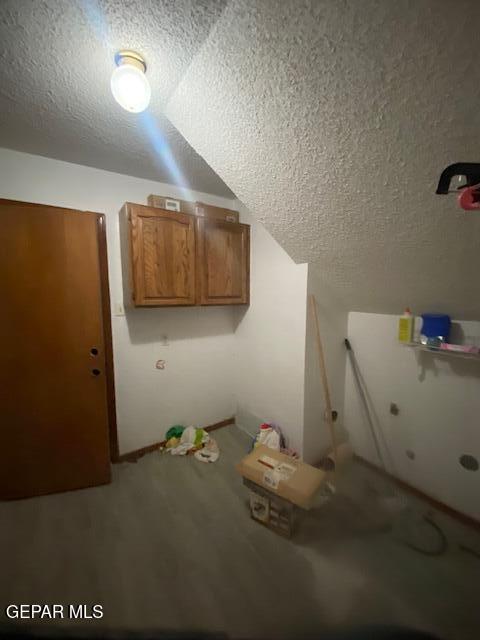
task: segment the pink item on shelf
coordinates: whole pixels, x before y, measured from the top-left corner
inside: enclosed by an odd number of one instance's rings
[[[480,348],[474,345],[461,345],[445,343],[441,343],[440,348],[442,350],[471,354],[480,354]]]

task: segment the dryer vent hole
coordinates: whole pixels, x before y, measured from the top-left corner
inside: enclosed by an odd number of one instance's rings
[[[463,454],[459,459],[461,466],[470,471],[477,471],[479,468],[479,463],[478,459],[471,455],[467,454]]]

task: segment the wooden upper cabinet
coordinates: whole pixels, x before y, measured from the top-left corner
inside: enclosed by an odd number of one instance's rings
[[[122,260],[125,304],[132,303],[136,306],[220,305],[233,304],[249,304],[249,226],[212,217],[204,217],[147,206],[126,203],[120,213],[120,224],[122,251]]]
[[[130,283],[132,291],[132,299],[135,306],[161,306],[192,305],[196,304],[195,283],[195,220],[194,216],[151,207],[127,203],[123,209],[129,231]]]
[[[249,304],[249,251],[250,229],[248,225],[198,217],[197,222],[197,300],[200,305]]]

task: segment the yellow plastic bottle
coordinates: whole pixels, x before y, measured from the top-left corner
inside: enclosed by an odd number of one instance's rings
[[[409,308],[407,307],[403,315],[399,318],[398,329],[398,338],[399,342],[407,344],[413,342],[414,318]]]

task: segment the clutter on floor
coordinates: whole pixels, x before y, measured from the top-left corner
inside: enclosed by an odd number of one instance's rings
[[[265,445],[274,450],[279,451],[291,457],[295,458],[299,457],[297,452],[287,447],[286,439],[285,438],[280,427],[274,423],[264,423],[261,424],[258,432],[253,441],[252,448],[261,444]]]
[[[295,514],[295,507],[309,509],[316,494],[323,483],[327,481],[328,474],[321,470],[268,447],[264,444],[259,444],[235,467],[242,476],[245,484],[250,490],[250,510],[252,518],[276,531],[290,537],[293,530]]]
[[[335,493],[334,474],[354,456],[349,442],[337,443],[334,423],[339,413],[332,409],[330,393],[321,337],[315,297],[310,294],[310,306],[314,325],[325,409],[325,416],[331,443],[331,449],[326,455],[318,468],[300,461],[297,454],[286,449],[286,443],[280,428],[276,425],[267,423],[262,424],[253,444],[252,451],[236,466],[237,470],[243,477],[244,484],[250,489],[250,512],[253,519],[288,537],[292,535],[296,506],[306,510],[310,508],[315,497],[317,506],[322,505],[329,501]]]
[[[206,463],[212,463],[218,460],[220,452],[217,442],[202,428],[196,428],[192,426],[186,427],[179,425],[175,425],[168,429],[165,437],[166,441],[165,446],[163,450],[169,452],[175,456],[181,456],[193,453],[195,458],[200,461]]]
[[[291,537],[294,529],[296,511],[295,506],[291,502],[276,495],[245,478],[242,481],[249,490],[249,500],[251,517],[255,520],[265,525],[271,529],[287,537]]]
[[[198,460],[205,463],[214,462],[218,460],[219,454],[219,448],[217,442],[212,438],[208,436],[208,440],[201,449],[197,450],[194,454],[194,457]]]
[[[277,425],[265,423],[261,425],[250,454],[237,465],[237,469],[244,479],[244,483],[250,490],[250,513],[252,518],[287,537],[292,535],[297,506],[307,510],[311,507],[314,497],[318,507],[329,501],[335,493],[333,474],[348,461],[352,459],[353,451],[347,442],[339,446],[336,439],[334,422],[338,414],[332,409],[329,388],[321,338],[315,297],[311,294],[310,299],[312,315],[316,332],[316,338],[325,407],[325,419],[327,423],[332,447],[324,459],[323,468],[316,468],[300,461],[296,453],[286,449],[286,442],[280,429]]]
[[[254,446],[262,445],[262,444],[270,448],[278,451],[285,446],[285,441],[280,429],[280,428],[275,425],[264,423],[260,425],[260,429],[255,441]]]
[[[478,598],[476,594],[480,564],[471,551],[457,550],[457,542],[480,553],[479,535],[446,516],[439,516],[439,522],[452,540],[451,552],[435,558],[413,552],[380,527],[382,519],[367,488],[383,480],[378,473],[354,461],[343,476],[336,500],[327,510],[298,511],[299,520],[290,539],[252,520],[245,505],[249,494],[234,466],[246,454],[251,439],[234,425],[208,433],[216,438],[222,454],[216,465],[201,464],[189,456],[180,458],[151,452],[136,463],[113,465],[114,483],[89,491],[75,491],[38,499],[0,503],[0,553],[2,560],[0,599],[2,603],[29,602],[62,602],[62,594],[72,602],[102,602],[104,615],[97,637],[109,638],[117,628],[136,628],[137,640],[155,628],[171,628],[170,638],[185,639],[188,630],[197,629],[196,638],[212,637],[251,640],[261,638],[299,638],[305,630],[305,637],[323,638],[328,628],[337,625],[358,625],[374,620],[379,624],[402,624],[428,630],[439,638],[461,640],[478,638]],[[84,620],[77,634],[93,629],[94,621]],[[121,578],[118,571],[105,571],[103,567],[121,568]],[[47,621],[41,620],[37,629],[39,635]],[[320,628],[303,625],[318,620]]]

